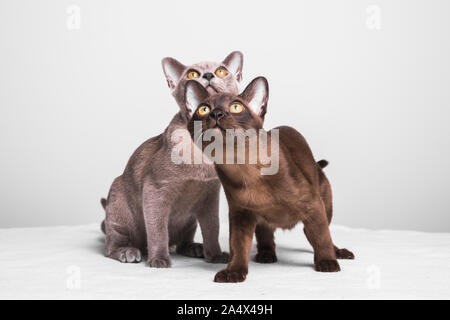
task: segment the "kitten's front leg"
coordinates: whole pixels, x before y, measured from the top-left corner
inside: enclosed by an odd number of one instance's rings
[[[143,212],[147,237],[148,259],[148,263],[150,267],[161,268],[167,268],[171,266],[171,263],[169,255],[169,240],[168,223],[170,211],[170,206],[164,201],[165,197],[157,190],[153,186],[150,181],[144,184],[143,191]]]
[[[197,218],[199,222],[203,239],[203,251],[206,262],[213,263],[229,263],[229,254],[226,252],[222,252],[219,242],[219,199],[220,184],[218,181],[211,189],[206,196],[199,204],[199,208],[196,208],[197,214]]]
[[[252,240],[256,225],[256,216],[251,212],[234,210],[230,207],[229,219],[230,227],[230,247],[231,259],[226,269],[218,272],[215,277],[214,282],[240,282],[244,281],[248,272],[249,253],[251,248]]]

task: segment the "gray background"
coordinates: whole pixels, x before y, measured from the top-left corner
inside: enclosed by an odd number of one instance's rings
[[[450,81],[450,2],[446,1],[257,1],[122,1],[0,0],[0,177],[0,227],[21,227],[87,223],[101,220],[103,213],[98,200],[106,195],[113,178],[120,174],[133,150],[146,139],[162,132],[177,109],[165,82],[160,63],[163,57],[172,55],[187,65],[202,60],[222,60],[232,49],[244,52],[244,85],[257,75],[264,75],[270,80],[270,97],[266,128],[283,124],[294,126],[306,136],[317,158],[326,158],[331,162],[326,171],[333,185],[335,197],[335,223],[354,227],[435,231],[450,231],[450,204],[448,198],[450,130],[449,125]],[[81,7],[81,29],[68,30],[66,8],[72,3]],[[368,5],[377,5],[381,10],[381,28],[377,30],[367,27]],[[221,218],[226,221],[226,200],[221,198]]]

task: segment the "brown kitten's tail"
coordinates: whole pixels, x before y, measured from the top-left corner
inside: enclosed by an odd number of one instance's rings
[[[104,209],[106,210],[107,200],[105,198],[101,198],[101,201],[100,201],[103,208]],[[105,220],[103,220],[101,224],[101,229],[104,234],[106,234]]]
[[[321,169],[322,167],[322,169],[326,167],[329,163],[328,161],[323,159],[323,160],[318,161],[317,164],[318,164]]]

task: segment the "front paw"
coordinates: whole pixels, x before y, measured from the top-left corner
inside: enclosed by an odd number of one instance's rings
[[[176,252],[179,254],[190,257],[198,258],[202,258],[204,257],[204,253],[203,244],[199,243],[188,243],[190,244],[183,245],[177,248]]]
[[[222,253],[212,257],[206,257],[205,260],[206,262],[211,263],[228,263],[230,258],[229,253],[225,252],[222,252]]]
[[[157,268],[168,268],[172,265],[171,264],[170,258],[161,258],[157,257],[159,258],[154,258],[148,261],[150,267]]]
[[[322,260],[315,263],[315,270],[319,272],[336,272],[340,271],[340,267],[337,260]]]
[[[223,283],[232,283],[243,282],[246,278],[246,274],[248,273],[241,271],[236,271],[225,269],[220,271],[215,275],[215,277],[214,281],[216,282]]]
[[[271,250],[262,250],[264,251],[259,251],[255,257],[255,262],[262,263],[273,263],[277,262],[277,257],[275,251]]]

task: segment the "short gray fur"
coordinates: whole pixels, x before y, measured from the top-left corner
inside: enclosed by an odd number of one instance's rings
[[[238,93],[238,84],[242,77],[243,55],[239,52],[232,52],[222,63],[204,62],[189,66],[185,66],[173,58],[165,58],[162,62],[164,73],[173,95],[180,109],[163,133],[146,141],[133,153],[122,175],[115,179],[109,191],[108,198],[101,201],[106,213],[106,218],[102,226],[106,236],[105,256],[124,262],[141,262],[143,252],[147,254],[150,267],[170,267],[169,246],[176,246],[177,253],[192,257],[204,257],[207,262],[218,263],[228,263],[229,255],[221,250],[218,240],[219,232],[219,199],[220,183],[212,165],[204,164],[176,164],[172,162],[171,155],[174,144],[171,139],[172,133],[179,128],[185,130],[192,111],[187,109],[184,100],[184,87],[188,79],[187,74],[192,70],[196,70],[200,76],[196,80],[211,92],[223,92]],[[209,80],[202,76],[206,73],[213,73],[222,65],[230,72],[223,78],[216,76]],[[193,243],[196,227],[199,222],[203,238],[203,244]]]

